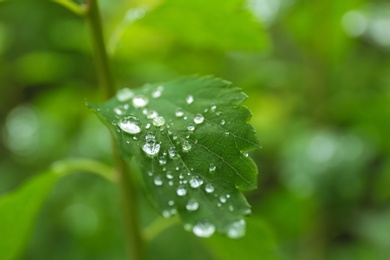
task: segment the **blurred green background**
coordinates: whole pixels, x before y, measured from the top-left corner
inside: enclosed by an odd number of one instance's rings
[[[244,90],[250,97],[245,103],[253,113],[252,123],[262,144],[262,149],[251,154],[259,168],[259,189],[246,194],[253,209],[252,220],[259,218],[272,235],[277,253],[283,259],[390,259],[390,4],[386,1],[343,0],[312,1],[306,0],[147,0],[119,1],[100,0],[114,77],[119,87],[136,87],[148,82],[166,81],[188,74],[211,74],[228,80]],[[100,100],[87,27],[84,21],[61,6],[46,0],[12,0],[0,3],[0,195],[6,194],[59,159],[82,157],[112,163],[110,139],[105,128],[85,107],[84,100]],[[40,214],[23,259],[124,259],[124,241],[117,187],[95,176],[75,174],[63,179],[52,192]],[[149,259],[204,259],[225,259],[207,248],[207,240],[199,240],[178,225],[165,231],[147,246]],[[158,216],[143,199],[139,205],[144,227]],[[252,232],[249,237],[254,247],[270,243],[263,236]],[[239,259],[269,259],[266,255],[246,255]]]

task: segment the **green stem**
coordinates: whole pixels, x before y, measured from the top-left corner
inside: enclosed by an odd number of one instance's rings
[[[127,237],[127,243],[130,258],[134,260],[139,260],[144,259],[144,242],[141,235],[140,224],[138,217],[138,211],[136,193],[134,181],[131,177],[127,164],[122,158],[119,153],[118,147],[116,147],[114,137],[113,140],[113,145],[114,157],[117,169],[118,184],[120,188],[121,192],[122,207],[125,233]],[[102,91],[107,99],[112,97],[116,91],[115,85],[109,68],[108,59],[103,34],[99,8],[97,0],[86,0],[86,18],[89,24],[92,38],[92,42],[96,65],[97,73],[98,74]]]
[[[51,168],[55,172],[60,175],[66,175],[71,173],[80,172],[86,172],[93,173],[111,182],[116,182],[113,169],[105,164],[97,161],[86,159],[67,159],[69,160],[64,160],[53,163]]]
[[[96,68],[99,80],[100,86],[105,97],[110,98],[115,94],[116,90],[115,84],[110,71],[103,33],[100,14],[99,8],[97,0],[86,0],[86,18],[90,28],[92,40],[93,49],[95,58]]]

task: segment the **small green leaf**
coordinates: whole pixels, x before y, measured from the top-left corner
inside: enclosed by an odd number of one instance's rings
[[[185,228],[192,230],[197,235],[203,237],[211,236],[215,230],[235,238],[244,235],[245,227],[243,216],[250,213],[250,208],[240,190],[250,190],[256,188],[257,167],[247,153],[259,146],[252,126],[247,123],[252,115],[248,109],[240,105],[247,97],[240,89],[231,87],[229,82],[210,77],[197,77],[193,76],[161,84],[148,84],[136,90],[124,89],[120,90],[115,98],[102,105],[87,104],[113,132],[124,158],[129,159],[134,155],[141,170],[147,194],[164,217],[170,217],[178,212],[185,224]],[[241,231],[236,235],[231,235],[235,229]]]
[[[40,208],[51,189],[58,179],[58,176],[50,172],[42,174],[25,184],[15,192],[7,194],[0,198],[0,245],[1,259],[6,260],[14,259],[18,257],[26,243],[33,226],[35,218]]]

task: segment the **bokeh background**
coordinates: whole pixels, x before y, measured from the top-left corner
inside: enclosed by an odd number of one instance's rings
[[[253,111],[252,123],[262,144],[262,149],[251,154],[259,168],[259,188],[245,195],[253,207],[252,219],[258,218],[272,235],[275,249],[282,259],[390,259],[390,4],[385,0],[331,0],[321,1],[287,0],[146,0],[118,1],[100,0],[113,73],[119,87],[136,87],[148,82],[164,82],[188,74],[213,75],[229,80],[246,92],[250,98],[244,103]],[[11,191],[58,160],[78,157],[96,159],[112,165],[110,139],[102,124],[85,108],[84,99],[101,100],[91,52],[88,29],[84,20],[59,5],[46,0],[11,0],[0,3],[0,195]],[[124,236],[122,230],[117,187],[95,176],[74,174],[63,179],[55,188],[41,211],[23,259],[124,259]],[[195,259],[219,259],[207,246],[207,240],[200,240],[177,225],[166,230],[147,246],[150,259]],[[140,213],[145,226],[158,216],[143,199],[140,204]],[[251,242],[255,248],[271,242],[260,234],[251,234]],[[242,259],[269,259],[265,256],[242,255]]]

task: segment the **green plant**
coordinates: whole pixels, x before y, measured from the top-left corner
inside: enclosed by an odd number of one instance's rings
[[[0,249],[3,259],[12,259],[20,255],[38,210],[51,189],[58,180],[70,173],[84,171],[94,173],[118,184],[122,190],[123,212],[130,251],[132,259],[144,259],[144,240],[153,238],[161,229],[175,221],[169,221],[150,229],[143,236],[137,216],[137,185],[143,182],[147,194],[158,211],[167,219],[177,213],[183,221],[184,227],[200,237],[210,237],[215,231],[226,235],[230,238],[241,238],[245,235],[246,223],[243,217],[250,213],[250,208],[241,191],[256,189],[257,167],[247,153],[259,147],[253,128],[247,122],[251,116],[249,110],[240,104],[247,98],[239,89],[231,87],[229,82],[211,77],[192,76],[157,84],[147,84],[140,88],[132,90],[125,88],[117,90],[109,68],[97,1],[89,0],[82,6],[67,0],[55,0],[60,4],[86,19],[89,25],[97,72],[99,77],[102,95],[109,101],[100,105],[87,102],[87,106],[93,111],[110,130],[113,138],[113,151],[115,159],[115,170],[99,162],[81,159],[77,160],[56,162],[47,172],[39,175],[18,190],[1,198],[0,203],[0,232],[5,239],[0,239]],[[140,181],[134,174],[130,173],[128,165],[132,158],[136,159],[140,172]],[[221,246],[215,241],[216,248]]]

